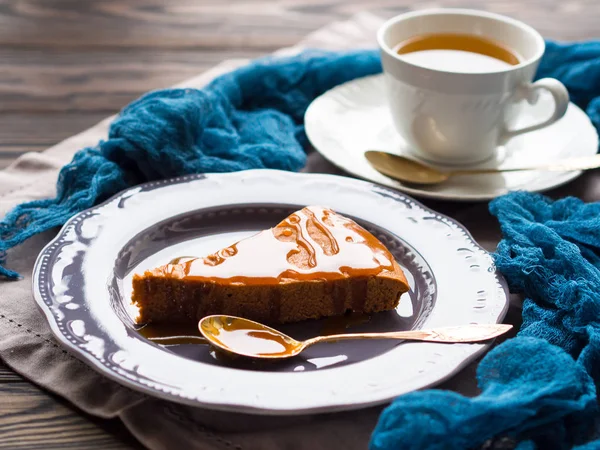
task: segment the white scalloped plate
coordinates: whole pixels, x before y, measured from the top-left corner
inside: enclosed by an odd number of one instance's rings
[[[496,273],[491,256],[475,243],[463,226],[396,192],[364,181],[329,175],[303,174],[265,170],[257,170],[226,174],[210,174],[151,183],[125,191],[101,205],[73,217],[41,253],[34,269],[34,295],[58,340],[81,359],[111,379],[148,394],[178,402],[221,410],[281,415],[354,409],[387,402],[402,393],[431,386],[449,377],[488,347],[480,344],[393,343],[386,341],[355,341],[314,347],[314,352],[284,363],[260,366],[218,361],[204,345],[159,346],[139,334],[128,313],[131,274],[184,254],[205,254],[275,223],[294,210],[310,204],[325,205],[358,221],[382,240],[405,269],[412,291],[404,295],[397,310],[372,316],[371,321],[352,330],[367,331],[447,326],[474,323],[494,323],[503,319],[509,300],[503,277]],[[288,326],[286,330],[299,338],[320,333],[322,322],[316,321]]]
[[[394,129],[386,101],[382,74],[354,80],[335,87],[314,100],[306,111],[305,118],[306,133],[313,146],[329,161],[352,175],[400,190],[419,197],[460,201],[489,200],[511,191],[520,190],[542,192],[562,185],[578,177],[582,172],[550,172],[534,171],[462,176],[456,176],[441,184],[432,186],[421,186],[407,185],[387,177],[371,167],[363,153],[368,150],[381,150],[414,158],[407,144]],[[474,165],[469,168],[496,167],[520,167],[542,162],[550,162],[568,158],[595,155],[598,150],[598,135],[593,125],[585,113],[571,102],[564,117],[549,127],[511,139],[506,146],[498,147],[495,158],[482,164]],[[515,126],[519,127],[545,119],[553,108],[550,95],[543,95],[535,106],[527,106]]]

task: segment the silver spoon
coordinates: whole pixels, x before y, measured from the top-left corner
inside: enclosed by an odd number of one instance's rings
[[[213,315],[201,319],[199,323],[199,330],[209,343],[227,353],[254,358],[267,359],[283,359],[295,356],[313,344],[353,339],[388,339],[448,343],[470,343],[486,341],[505,333],[511,329],[513,325],[501,324],[476,324],[427,330],[418,330],[378,333],[357,333],[319,336],[303,341],[298,341],[279,331],[254,321],[238,317],[222,315]]]
[[[399,181],[423,185],[432,185],[441,183],[453,176],[464,175],[487,174],[505,172],[539,170],[560,172],[592,169],[600,167],[600,154],[584,157],[567,159],[560,161],[549,163],[536,164],[524,167],[504,168],[471,169],[442,171],[438,170],[416,161],[397,155],[381,151],[370,150],[365,153],[365,157],[374,168],[381,173]]]

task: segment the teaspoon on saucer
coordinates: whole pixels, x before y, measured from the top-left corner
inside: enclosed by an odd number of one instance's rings
[[[295,356],[313,344],[354,339],[388,339],[445,343],[472,343],[490,340],[505,333],[511,329],[513,325],[501,324],[475,324],[452,327],[446,327],[428,330],[414,330],[394,332],[374,333],[359,333],[319,336],[303,341],[298,341],[279,331],[254,321],[238,317],[222,315],[213,315],[202,318],[198,325],[201,333],[212,345],[227,353],[253,358],[268,359],[283,359]]]
[[[370,150],[365,152],[365,156],[370,165],[383,174],[402,182],[424,185],[432,185],[441,183],[453,176],[462,175],[471,175],[534,170],[566,172],[571,171],[592,169],[600,167],[600,154],[585,157],[573,158],[552,162],[521,167],[464,169],[442,171],[405,157],[381,151]]]

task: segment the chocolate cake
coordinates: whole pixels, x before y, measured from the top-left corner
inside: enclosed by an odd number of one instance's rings
[[[394,309],[398,304],[401,294],[409,290],[409,286],[401,268],[381,242],[355,222],[323,207],[309,206],[292,214],[273,228],[249,237],[206,257],[177,259],[168,264],[134,276],[132,301],[139,309],[138,323],[181,322],[196,322],[206,315],[223,314],[243,317],[265,323],[284,323],[344,314],[348,311],[371,313]]]

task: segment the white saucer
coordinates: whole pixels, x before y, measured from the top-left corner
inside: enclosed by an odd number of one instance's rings
[[[533,171],[453,177],[446,182],[435,186],[408,186],[381,174],[371,167],[364,156],[366,150],[381,150],[413,157],[406,143],[395,130],[385,101],[383,75],[376,75],[358,79],[338,86],[314,100],[307,110],[305,116],[306,133],[311,143],[324,157],[337,166],[353,175],[421,197],[454,200],[488,200],[514,190],[541,192],[564,184],[578,177],[582,172],[551,172]],[[495,158],[485,163],[469,167],[514,167],[569,158],[596,154],[598,150],[598,134],[586,114],[571,102],[565,116],[554,124],[539,131],[528,133],[513,139],[505,147],[499,147]],[[548,116],[552,106],[552,98],[542,96],[536,105],[526,107],[518,125],[539,121]]]

